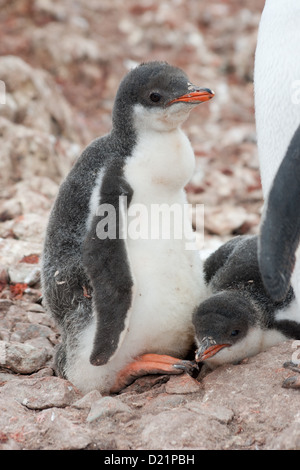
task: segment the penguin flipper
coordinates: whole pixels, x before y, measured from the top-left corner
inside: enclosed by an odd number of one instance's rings
[[[276,301],[282,300],[285,296],[289,288],[291,276],[295,265],[296,259],[295,254],[300,241],[300,218],[299,214],[300,202],[300,125],[295,133],[284,158],[279,168],[275,178],[266,204],[266,208],[260,230],[258,255],[261,274],[265,287],[272,299]]]
[[[127,208],[123,207],[123,203],[129,205],[132,195],[132,190],[126,181],[121,176],[109,181],[109,189],[103,184],[101,191],[101,203],[105,209],[106,217],[102,214],[94,216],[83,246],[83,262],[93,289],[93,304],[96,316],[96,331],[90,361],[92,365],[102,365],[107,363],[120,346],[123,335],[122,334],[126,329],[126,323],[133,299],[134,280],[131,271],[124,237],[120,236],[125,227],[124,212]],[[108,230],[107,234],[103,229],[106,226]]]
[[[137,378],[145,375],[154,374],[170,374],[175,375],[181,374],[184,372],[192,373],[197,366],[194,362],[191,361],[178,359],[168,355],[150,354],[145,354],[140,356],[134,361],[129,364],[119,373],[113,386],[110,390],[111,393],[116,393],[132,383]]]

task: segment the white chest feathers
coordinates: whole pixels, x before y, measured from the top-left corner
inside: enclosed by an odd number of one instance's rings
[[[195,164],[194,154],[190,143],[188,139],[181,129],[178,128],[169,132],[159,132],[148,130],[139,132],[138,141],[132,156],[128,158],[125,169],[125,175],[127,180],[138,197],[140,202],[146,203],[147,199],[158,200],[172,199],[172,193],[180,191],[184,187],[191,177],[193,173]]]

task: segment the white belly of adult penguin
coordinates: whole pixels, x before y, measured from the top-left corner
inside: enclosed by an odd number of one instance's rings
[[[287,153],[287,150],[300,123],[300,0],[266,0],[265,6],[260,23],[255,60],[255,70],[254,79],[257,138],[262,185],[265,203],[260,242],[260,265],[262,276],[267,289],[275,301],[283,298],[288,289],[291,273],[294,266],[292,260],[295,250],[295,243],[300,217],[300,195],[297,195],[297,185],[300,189],[299,171],[296,166],[288,168],[284,162],[285,170],[280,166]],[[297,301],[300,307],[300,259],[296,263],[292,279],[292,283]],[[293,141],[290,154],[294,152],[297,139]],[[269,194],[272,188],[273,195]],[[298,164],[294,159],[294,165]]]
[[[257,140],[263,192],[266,199],[280,164],[283,159],[289,144],[300,122],[300,2],[296,0],[266,0],[259,27],[255,59],[254,83],[255,97],[255,109],[257,129]]]
[[[199,253],[186,247],[193,233],[187,212],[182,211],[184,229],[182,237],[175,237],[171,222],[169,236],[157,235],[158,220],[150,217],[152,205],[183,208],[187,202],[184,187],[194,172],[194,155],[189,141],[180,127],[195,106],[212,98],[214,94],[209,89],[196,87],[191,84],[184,72],[165,63],[151,62],[136,67],[123,79],[118,90],[113,111],[113,125],[111,133],[92,142],[78,160],[62,185],[50,216],[43,253],[42,278],[44,303],[61,328],[62,341],[56,355],[56,363],[59,373],[84,392],[97,389],[103,392],[116,391],[129,382],[131,376],[155,372],[178,373],[185,362],[181,361],[193,343],[192,312],[206,295]],[[132,222],[142,225],[149,220],[148,233],[137,237],[138,230],[130,232],[126,219],[134,206],[139,214]]]

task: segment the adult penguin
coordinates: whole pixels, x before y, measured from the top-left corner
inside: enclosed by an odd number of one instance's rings
[[[296,0],[266,0],[259,27],[255,59],[254,76],[255,108],[257,135],[257,141],[263,192],[265,198],[267,197],[280,164],[284,157],[294,134],[300,123],[300,27],[300,3]]]
[[[300,197],[297,193],[297,187],[300,187],[299,170],[296,163],[298,157],[292,158],[292,154],[298,151],[299,140],[300,110],[300,3],[296,0],[266,0],[260,23],[256,51],[254,80],[257,140],[262,184],[265,206],[262,220],[259,253],[260,266],[265,286],[274,300],[281,300],[288,290],[290,279],[300,308],[300,260],[295,263],[293,259],[297,245],[298,229],[300,217],[299,201]]]

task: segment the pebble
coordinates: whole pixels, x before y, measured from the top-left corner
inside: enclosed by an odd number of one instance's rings
[[[191,401],[185,405],[186,408],[193,411],[196,414],[204,414],[219,421],[222,424],[227,424],[233,419],[234,415],[233,411],[227,407],[214,405],[209,405],[206,403],[202,403],[198,401]]]
[[[187,374],[182,374],[184,375],[176,376],[172,376],[166,385],[166,392],[170,394],[184,394],[195,393],[200,391],[202,387],[200,383]]]
[[[40,279],[40,269],[39,267],[24,263],[19,263],[15,265],[8,268],[8,273],[10,280],[12,284],[22,283],[26,283],[27,285],[32,286],[38,283]]]
[[[92,391],[88,393],[78,400],[72,404],[72,407],[79,409],[84,409],[88,408],[89,409],[92,407],[93,403],[100,400],[101,398],[101,393],[97,390],[92,390]]]
[[[27,343],[0,341],[0,367],[3,367],[4,369],[8,369],[16,373],[26,374],[30,374],[42,368],[48,360],[49,356],[48,352],[44,349],[41,350]]]
[[[300,389],[300,374],[296,376],[294,376],[288,377],[288,378],[284,380],[283,385],[284,388],[289,388]]]
[[[69,382],[63,379],[56,377],[42,377],[40,378],[30,378],[22,379],[18,378],[8,382],[1,387],[0,392],[6,396],[13,396],[16,401],[29,409],[36,410],[41,410],[54,407],[61,408],[68,406],[81,396],[76,388]]]
[[[37,414],[36,419],[36,427],[38,426],[45,431],[45,429],[47,438],[43,446],[43,449],[48,450],[79,450],[84,449],[91,444],[92,440],[88,429],[82,427],[77,423],[67,417],[66,416],[63,409],[59,408],[54,408],[50,409],[44,410]],[[34,445],[38,448],[38,442]],[[36,441],[38,441],[39,437],[36,437]],[[43,441],[43,436],[41,436],[41,440]]]
[[[112,417],[118,413],[125,413],[131,415],[133,412],[130,407],[121,401],[119,399],[107,396],[100,399],[93,403],[90,411],[87,418],[87,422],[91,422],[96,420],[100,418]]]

